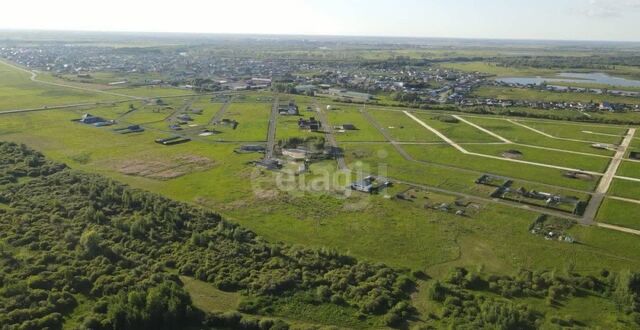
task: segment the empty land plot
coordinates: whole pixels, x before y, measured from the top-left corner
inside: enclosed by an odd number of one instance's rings
[[[223,133],[216,135],[217,140],[228,141],[266,141],[270,114],[272,105],[268,103],[239,103],[233,102],[229,107],[224,117],[227,119],[236,120],[239,124],[235,130],[232,126],[218,125],[214,128]]]
[[[15,69],[0,62],[0,110],[9,110],[50,106],[84,103],[94,103],[107,100],[112,100],[123,99],[116,96],[76,89],[39,83],[30,80],[31,75],[29,73]]]
[[[636,178],[640,179],[640,162],[627,161],[623,161],[620,166],[616,174],[616,175],[621,176]],[[640,182],[636,182],[636,184],[640,185]]]
[[[593,125],[583,124],[565,123],[561,122],[555,123],[543,121],[535,121],[515,119],[513,120],[517,122],[558,138],[573,139],[599,143],[620,144],[627,131],[627,128],[619,126],[613,126]]]
[[[609,194],[619,197],[631,199],[640,200],[640,182],[618,179],[614,179],[609,191]]]
[[[558,151],[526,147],[521,145],[508,145],[465,145],[464,148],[470,152],[520,160],[569,168],[595,172],[604,173],[611,159],[606,158],[567,153]]]
[[[117,171],[125,175],[136,176],[159,180],[167,180],[172,179],[195,172],[207,170],[212,167],[214,163],[209,158],[192,155],[182,155],[174,158],[168,158],[164,156],[145,159],[138,157],[131,159],[122,160],[116,163],[115,167]]]
[[[519,126],[501,118],[463,117],[467,120],[506,138],[515,143],[531,145],[564,150],[608,156],[612,156],[615,151],[592,148],[592,143],[585,142],[571,141],[550,138],[523,127]],[[593,136],[595,139],[599,136]]]
[[[586,270],[596,271],[605,266],[597,266],[601,262],[610,258],[608,256],[616,256],[617,261],[618,265],[624,267],[621,269],[626,269],[633,266],[624,266],[629,263],[634,264],[640,263],[637,255],[638,237],[634,235],[602,228],[582,226],[574,226],[568,231],[572,236],[579,238],[579,241],[586,243],[585,250],[586,254],[590,254],[594,261],[590,265],[588,259],[585,259],[585,264],[578,266]],[[607,263],[612,262],[608,259]],[[571,253],[567,250],[566,253]]]
[[[632,141],[628,149],[628,153],[625,157],[629,157],[631,152],[636,152],[640,153],[640,136],[639,138],[637,133],[636,136]]]
[[[478,129],[463,122],[452,123],[443,121],[450,119],[450,115],[442,114],[444,115],[428,114],[421,112],[416,112],[412,114],[417,117],[428,125],[437,130],[455,142],[460,143],[501,143],[502,141]],[[425,127],[424,131],[428,131]]]
[[[367,109],[368,112],[393,139],[399,142],[411,142],[434,143],[443,143],[444,141],[436,135],[431,132],[420,125],[400,111],[392,110],[381,110]]]
[[[597,221],[605,223],[620,226],[633,229],[640,230],[640,217],[632,215],[640,215],[640,204],[637,204],[623,201],[610,199],[606,199],[599,210],[597,217]]]
[[[367,120],[360,111],[359,107],[351,106],[340,106],[336,109],[328,110],[327,113],[329,125],[336,126],[347,124],[351,124],[355,126],[356,130],[341,132],[337,132],[334,134],[338,142],[342,141],[373,142],[381,142],[385,141],[384,136],[373,127]]]
[[[464,154],[452,147],[447,145],[403,145],[402,147],[416,159],[428,162],[462,168],[499,175],[563,187],[589,191],[593,190],[596,184],[597,180],[585,181],[563,177],[564,171],[561,170],[526,164],[517,163],[505,160],[491,159],[478,156]]]

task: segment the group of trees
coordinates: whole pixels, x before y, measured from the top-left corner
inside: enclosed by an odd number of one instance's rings
[[[290,94],[297,94],[297,91],[294,84],[293,83],[279,82],[274,82],[271,87],[274,92]]]
[[[421,103],[422,99],[419,94],[410,92],[396,92],[391,95],[391,98],[395,101],[401,102],[406,105],[414,105],[417,103]]]
[[[640,274],[627,271],[613,274],[605,270],[598,276],[584,276],[570,272],[562,277],[555,272],[541,271],[537,272],[522,270],[515,276],[482,275],[464,268],[454,268],[443,281],[435,281],[429,289],[429,299],[443,304],[442,318],[457,326],[488,327],[496,327],[500,329],[538,329],[546,319],[542,313],[512,302],[511,298],[533,298],[545,299],[549,306],[558,306],[570,298],[590,294],[613,300],[622,312],[628,314],[640,327]],[[549,318],[550,322],[565,326],[572,326],[576,320]],[[489,293],[495,294],[508,299],[495,299]]]
[[[0,185],[8,184],[17,182],[21,177],[36,177],[42,175],[47,175],[62,170],[65,165],[49,161],[40,153],[30,149],[23,145],[18,145],[6,143],[0,143],[0,169]]]
[[[0,142],[0,171],[4,184],[0,186],[0,318],[0,324],[19,329],[60,328],[69,316],[93,329],[151,329],[174,328],[192,323],[219,322],[214,316],[207,317],[193,307],[176,272],[208,282],[221,290],[241,292],[245,297],[255,297],[254,310],[264,312],[272,301],[305,293],[324,296],[322,303],[346,305],[359,309],[363,315],[384,314],[406,316],[408,295],[412,279],[387,266],[362,262],[326,249],[318,250],[267,242],[252,232],[224,220],[217,214],[122,185],[99,176],[80,173],[49,161],[24,146]],[[24,172],[31,173],[32,180],[15,182]],[[272,323],[265,321],[261,328]]]

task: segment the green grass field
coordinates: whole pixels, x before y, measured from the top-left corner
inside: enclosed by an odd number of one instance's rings
[[[632,214],[639,214],[640,210],[640,204],[631,203],[623,201],[611,199],[607,199],[603,204],[598,214],[598,221],[609,224],[616,225],[633,229],[640,230],[640,218],[628,215]]]
[[[609,193],[612,195],[619,197],[627,198],[631,199],[640,200],[640,185],[635,181],[631,181],[619,179],[614,179],[611,187]]]
[[[636,178],[640,179],[640,162],[624,161],[621,165],[617,173],[620,177],[621,176]]]
[[[520,152],[523,154],[517,159],[525,161],[551,165],[596,172],[603,174],[611,159],[606,158],[567,153],[558,151],[534,148],[520,145],[515,145],[507,144],[505,145],[465,145],[464,148],[470,152],[494,156],[503,157],[504,153],[511,150]]]
[[[539,146],[544,147],[593,154],[607,156],[613,156],[614,152],[609,150],[596,149],[592,147],[592,143],[586,142],[571,141],[551,138],[537,133],[501,118],[497,118],[473,116],[462,116],[467,120],[493,132],[515,143]],[[597,140],[605,140],[601,143],[610,143],[614,140],[609,136],[591,135],[592,139]],[[590,129],[588,126],[584,126],[585,130]],[[531,126],[529,122],[523,124]]]

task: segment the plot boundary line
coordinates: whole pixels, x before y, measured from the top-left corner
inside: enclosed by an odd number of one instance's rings
[[[487,155],[478,153],[470,152],[465,149],[453,141],[437,130],[432,127],[428,125],[418,118],[407,111],[403,111],[406,115],[415,121],[419,124],[438,136],[444,140],[453,147],[464,154],[487,158],[499,160],[530,165],[549,168],[573,172],[579,172],[597,176],[603,176],[603,173],[601,173],[590,171],[583,171],[579,169],[571,168],[566,167],[526,161],[513,159],[502,158],[497,156]]]

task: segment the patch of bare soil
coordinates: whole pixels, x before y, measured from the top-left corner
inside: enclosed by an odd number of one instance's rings
[[[214,162],[208,158],[194,155],[184,155],[167,159],[156,158],[158,159],[131,159],[121,161],[115,165],[115,169],[119,172],[126,175],[137,176],[159,180],[167,180],[179,177],[184,175],[209,169],[214,165]]]
[[[262,200],[272,200],[278,197],[279,193],[277,190],[272,189],[268,190],[264,189],[260,189],[258,190],[254,190],[254,194],[257,199]]]
[[[523,156],[522,152],[521,152],[517,150],[508,150],[502,153],[502,157],[510,159],[521,159]]]
[[[593,181],[594,179],[595,178],[591,175],[587,173],[575,172],[566,172],[564,175],[564,176],[569,178],[581,180],[586,181]]]

